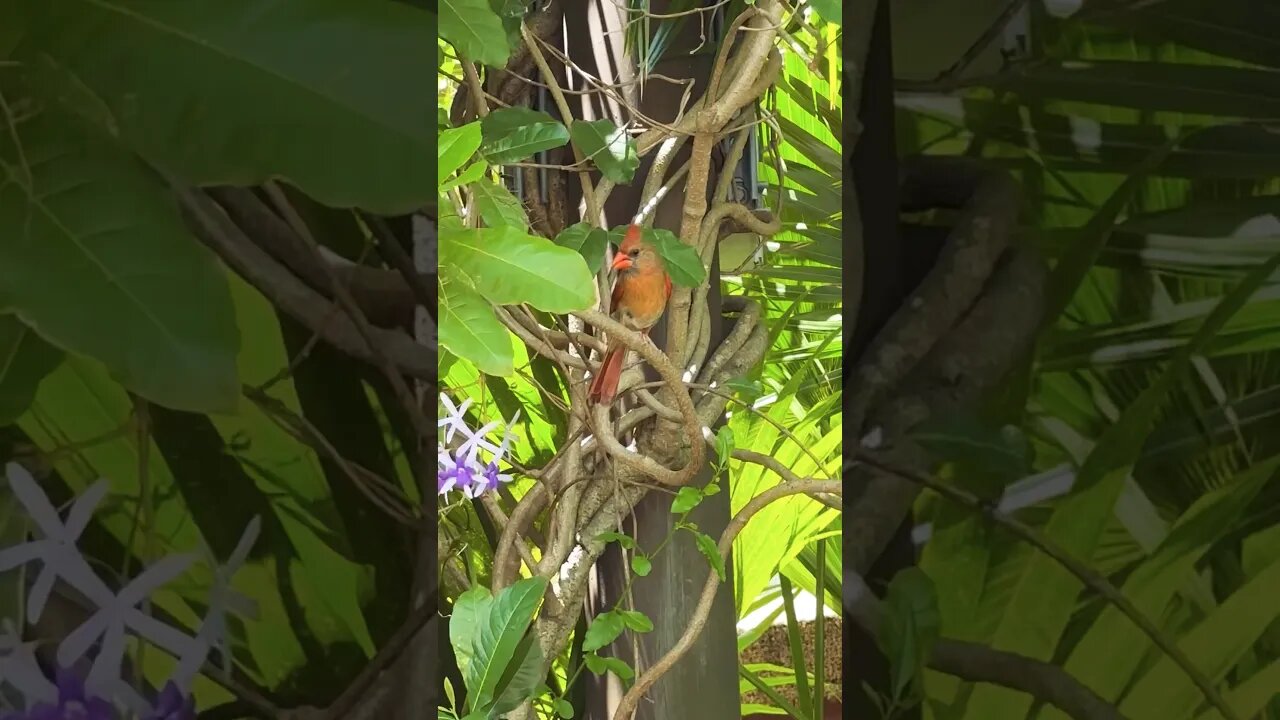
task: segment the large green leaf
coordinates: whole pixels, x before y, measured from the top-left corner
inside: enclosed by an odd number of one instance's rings
[[[451,174],[461,168],[474,153],[480,145],[482,137],[480,124],[474,122],[443,131],[439,135],[437,149],[437,169],[438,183],[443,184]],[[465,174],[470,175],[477,171],[471,168],[477,168],[479,173],[483,173],[483,165],[475,164],[468,168]]]
[[[1225,487],[1201,498],[1180,518],[1159,548],[1127,577],[1121,591],[1148,617],[1160,617],[1176,591],[1190,579],[1196,564],[1205,552],[1246,510],[1280,467],[1280,457],[1275,457],[1252,467]],[[1116,700],[1127,685],[1151,646],[1151,642],[1130,619],[1113,606],[1107,606],[1072,652],[1064,667],[1067,672],[1108,700]],[[1055,709],[1047,709],[1042,718],[1067,718],[1065,714]]]
[[[1280,562],[1276,562],[1246,584],[1179,641],[1179,646],[1213,682],[1219,681],[1253,645],[1270,624],[1280,616],[1280,604],[1274,601],[1280,593]],[[1191,716],[1202,699],[1200,691],[1171,658],[1163,655],[1126,695],[1119,709],[1125,717],[1137,720],[1180,720]]]
[[[10,132],[0,137],[0,158],[4,180],[0,189],[0,306],[9,308],[47,340],[59,347],[99,359],[127,386],[149,400],[176,409],[222,413],[236,408],[239,391],[235,361],[239,340],[225,275],[213,254],[189,235],[163,183],[125,150],[80,131],[49,110],[16,127],[21,153],[13,146]]]
[[[903,95],[896,100],[897,107],[914,112],[921,118],[935,119],[994,141],[1015,146],[1051,164],[1053,172],[1126,172],[1168,141],[1168,128],[1154,123],[1132,124],[1109,121],[1112,109],[1057,111],[1044,110],[1038,103],[1002,103],[987,99],[942,97],[929,95]],[[1189,137],[1170,154],[1157,172],[1163,176],[1200,178],[1209,177],[1246,177],[1271,178],[1280,173],[1280,136],[1259,125],[1226,125],[1209,127]]]
[[[582,256],[571,249],[559,246],[547,239],[530,235],[522,228],[503,226],[477,229],[440,228],[440,265],[467,278],[474,287],[491,302],[504,305],[524,303],[548,312],[563,313],[588,308],[595,299],[595,284]]]
[[[1092,61],[1030,63],[992,78],[974,82],[998,91],[1012,91],[1023,99],[1037,101],[1072,100],[1148,110],[1161,110],[1229,117],[1273,119],[1280,116],[1280,73],[1267,70],[1216,65],[1164,62]]]
[[[62,361],[62,353],[41,339],[28,327],[11,315],[0,315],[0,426],[9,424],[25,411],[34,398],[40,381]]]
[[[499,684],[513,660],[547,588],[547,582],[544,578],[534,577],[521,580],[499,592],[488,606],[486,615],[482,617],[472,642],[473,655],[468,670],[468,690],[476,696],[468,700],[474,707],[483,707],[498,694]]]
[[[521,202],[509,191],[504,187],[486,179],[480,179],[469,186],[474,196],[476,207],[488,227],[510,226],[523,230],[527,230],[529,222]]]
[[[1135,4],[1136,9],[1101,14],[1098,21],[1127,30],[1146,43],[1173,43],[1202,50],[1224,58],[1231,58],[1273,67],[1280,67],[1280,37],[1273,31],[1280,21],[1280,15],[1273,4],[1255,2],[1251,0],[1216,0],[1210,4],[1199,0],[1165,0],[1152,6]]]
[[[595,121],[573,121],[569,130],[573,142],[587,159],[593,162],[607,179],[620,184],[625,184],[630,182],[639,164],[635,142],[625,131],[606,119]]]
[[[1226,699],[1238,718],[1256,718],[1274,698],[1276,694],[1276,688],[1280,686],[1280,661],[1274,661],[1242,683],[1236,686],[1226,694]],[[1224,720],[1220,712],[1214,708],[1198,716],[1197,720]]]
[[[541,151],[563,146],[569,141],[569,131],[559,122],[546,113],[525,107],[511,107],[496,109],[482,120],[484,142],[482,148],[483,155],[493,164],[502,164],[524,160]]]
[[[674,284],[683,287],[698,287],[706,278],[706,270],[696,249],[680,241],[675,234],[668,230],[645,228],[645,236],[663,259],[666,269]]]
[[[416,210],[435,192],[428,157],[434,141],[429,94],[415,86],[435,68],[432,15],[403,3],[336,0],[286,0],[264,4],[253,0],[192,0],[185,2],[156,2],[152,0],[54,0],[14,3],[20,12],[5,19],[26,30],[14,57],[26,62],[32,88],[102,126],[154,163],[197,184],[254,185],[281,176],[324,204],[341,207],[358,206],[391,215]]]
[[[535,634],[527,633],[516,649],[500,685],[498,696],[493,705],[493,710],[499,714],[513,710],[532,696],[545,676],[541,674],[544,656]]]
[[[1108,518],[1153,426],[1156,415],[1197,354],[1280,265],[1280,254],[1258,266],[1220,301],[1189,343],[1184,345],[1149,386],[1120,415],[1117,421],[1106,431],[1080,468],[1072,494],[1056,506],[1044,530],[1046,537],[1077,558],[1092,558]],[[993,646],[1043,660],[1050,657],[1073,611],[1081,582],[1054,560],[1040,553],[1028,561],[994,638]],[[1031,697],[989,685],[976,687],[967,707],[966,717],[996,720],[1024,718],[1031,704]]]
[[[455,599],[450,617],[449,640],[454,652],[458,668],[465,678],[470,678],[473,672],[472,667],[475,656],[475,649],[474,645],[480,626],[487,618],[493,599],[488,589],[482,586],[478,586],[464,592]],[[469,693],[475,690],[468,679],[467,685]]]
[[[576,250],[582,255],[591,273],[598,272],[604,261],[604,255],[610,241],[610,235],[604,229],[591,227],[588,223],[580,222],[567,227],[558,234],[555,239],[556,244]]]
[[[439,27],[440,37],[450,43],[471,60],[495,67],[501,67],[505,65],[511,51],[506,32],[499,17],[485,0],[445,0],[440,4]]]
[[[481,372],[492,375],[509,376],[514,372],[511,334],[495,315],[486,300],[456,278],[450,278],[447,272],[440,277],[438,296],[439,319],[438,338],[440,344],[455,355],[473,362]]]

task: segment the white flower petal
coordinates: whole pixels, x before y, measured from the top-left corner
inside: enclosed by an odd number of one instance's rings
[[[131,607],[145,600],[153,592],[181,574],[191,565],[195,558],[192,554],[166,556],[153,563],[129,583],[117,596],[117,603],[125,607]]]
[[[18,463],[8,463],[5,469],[13,493],[45,536],[51,538],[61,538],[64,531],[61,520],[55,508],[29,472]]]
[[[81,535],[91,519],[94,512],[109,490],[109,483],[104,479],[100,479],[84,490],[75,500],[68,515],[66,524],[67,542],[74,542]]]

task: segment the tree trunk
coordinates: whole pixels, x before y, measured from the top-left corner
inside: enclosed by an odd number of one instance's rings
[[[860,92],[857,105],[862,131],[850,157],[849,171],[857,191],[856,205],[861,219],[861,251],[864,264],[860,302],[851,342],[846,344],[846,374],[878,332],[910,292],[919,276],[912,278],[912,266],[920,266],[919,252],[910,257],[899,226],[898,167],[894,129],[894,98],[890,20],[891,2],[877,2],[865,65],[854,70],[861,73],[861,83],[853,83],[853,92]],[[850,666],[845,669],[847,686],[855,689],[844,698],[845,709],[850,717],[878,717],[878,709],[862,690],[863,682],[881,690],[888,686],[889,666],[873,639],[846,616],[846,658],[850,658]],[[900,570],[915,563],[910,534],[911,522],[909,518],[865,578],[869,586],[880,590]],[[863,429],[850,426],[846,442],[858,443]],[[859,490],[855,487],[845,503],[856,500]],[[905,717],[919,717],[918,710]]]
[[[735,720],[740,717],[735,605],[730,584],[719,591],[708,623],[685,658],[656,684],[638,710],[636,720],[670,720],[674,718],[709,718]],[[688,532],[679,532],[654,559],[651,575],[633,579],[630,599],[623,602],[652,619],[655,630],[645,634],[628,633],[600,654],[617,656],[640,671],[661,657],[684,633],[710,568]],[[574,62],[607,81],[620,82],[633,77],[634,69],[625,64],[619,69],[606,66],[607,58],[624,58],[617,5],[611,0],[589,3],[589,12],[566,12],[567,52]],[[712,58],[706,45],[694,55],[689,53],[703,44],[697,20],[689,20],[653,71],[669,77],[694,80],[694,96],[705,88]],[[673,532],[675,517],[670,513],[671,494],[655,491],[637,504],[631,517],[624,519],[623,531],[633,536],[641,550],[653,551]],[[587,601],[588,618],[617,606],[630,571],[615,544],[596,564]],[[641,95],[639,85],[629,86],[633,101],[645,115],[664,122],[674,120],[680,112],[684,87],[660,81],[648,81]],[[610,720],[625,690],[615,676],[586,675],[586,720]],[[615,189],[604,209],[610,226],[628,223],[639,207],[641,187],[651,164],[652,155],[641,166],[631,185]],[[711,536],[718,538],[730,520],[728,492],[708,497],[687,519]],[[676,191],[668,195],[655,211],[653,226],[678,232],[684,193]],[[718,258],[711,263],[709,296],[713,349],[722,338]],[[659,347],[665,347],[665,318],[650,334]],[[595,106],[575,109],[599,117],[611,109]],[[700,487],[712,478],[709,466],[694,481]],[[650,8],[652,14],[666,12],[667,2],[654,2]],[[573,42],[577,38],[592,38],[591,44]],[[683,159],[679,155],[671,167],[679,167]],[[688,142],[681,156],[688,157]],[[713,180],[719,168],[712,167]]]

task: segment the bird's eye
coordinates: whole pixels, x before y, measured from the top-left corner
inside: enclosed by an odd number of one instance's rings
[[[629,257],[634,258],[638,257],[639,253],[639,249],[631,249],[628,253]]]

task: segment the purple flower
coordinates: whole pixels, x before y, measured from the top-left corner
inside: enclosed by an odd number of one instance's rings
[[[438,480],[438,494],[445,495],[452,490],[457,489],[461,490],[465,493],[469,492],[474,481],[474,470],[472,464],[462,459],[455,460],[448,452],[442,452],[439,459]]]
[[[56,674],[58,697],[56,705],[45,703],[39,703],[25,712],[12,714],[5,720],[115,720],[116,714],[111,704],[102,698],[86,696],[85,687],[80,677],[70,670],[59,669]]]
[[[488,434],[498,428],[499,422],[490,422],[475,430],[468,429],[463,414],[471,403],[470,398],[457,406],[442,392],[440,399],[445,411],[438,425],[444,428],[443,439],[438,448],[438,495],[447,496],[452,490],[459,490],[469,499],[478,497],[487,491],[496,490],[500,484],[513,480],[510,475],[499,472],[499,463],[509,452],[512,442],[518,440],[510,428],[520,419],[519,411],[506,425],[500,445],[496,445],[487,439]],[[463,439],[456,450],[451,450],[449,444],[455,434],[461,435]],[[489,455],[488,462],[483,462],[479,456],[481,449]]]
[[[194,698],[189,696],[184,696],[176,684],[171,681],[166,684],[152,712],[146,716],[143,720],[195,720]]]

